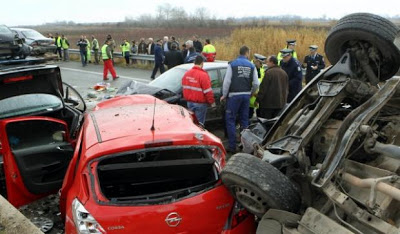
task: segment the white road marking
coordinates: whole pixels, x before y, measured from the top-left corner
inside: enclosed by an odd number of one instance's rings
[[[79,69],[70,68],[60,67],[62,69],[71,71],[87,73],[89,74],[100,75],[101,75],[102,77],[103,73],[90,71],[87,71]],[[120,75],[121,78],[131,79],[132,80],[136,80],[148,83],[151,81],[149,79],[137,78],[130,77],[126,76],[122,76]]]

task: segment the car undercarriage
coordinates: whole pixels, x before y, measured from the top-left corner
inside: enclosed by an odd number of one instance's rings
[[[400,64],[400,53],[398,46],[400,30],[385,19],[369,14],[359,13],[343,17],[331,31],[325,46],[327,56],[334,65],[322,72],[309,83],[282,114],[270,129],[264,128],[260,138],[260,124],[247,132],[243,141],[248,152],[234,155],[222,172],[222,180],[237,200],[252,213],[261,218],[258,233],[400,233],[400,202],[400,142],[399,138],[400,110],[400,77],[394,76],[398,71]]]

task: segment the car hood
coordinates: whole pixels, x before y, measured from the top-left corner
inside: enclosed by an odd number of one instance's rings
[[[38,93],[51,94],[60,97],[62,100],[63,94],[62,82],[61,77],[60,68],[56,66],[52,65],[35,65],[31,66],[19,66],[8,68],[0,68],[0,100],[15,96]]]

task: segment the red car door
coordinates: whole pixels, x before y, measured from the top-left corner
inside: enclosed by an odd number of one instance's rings
[[[0,141],[1,145],[0,154],[3,160],[3,168],[0,168],[4,174],[5,182],[5,186],[0,186],[0,188],[7,191],[0,191],[6,195],[10,203],[17,207],[27,204],[56,191],[61,187],[65,173],[73,154],[73,146],[71,143],[66,122],[58,119],[47,117],[31,117],[21,117],[10,119],[0,120]]]

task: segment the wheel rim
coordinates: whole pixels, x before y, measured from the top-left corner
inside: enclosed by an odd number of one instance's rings
[[[267,201],[266,201],[257,193],[248,188],[246,188],[239,186],[233,186],[232,188],[234,192],[236,198],[238,202],[242,205],[249,211],[254,214],[264,214],[269,208]]]

